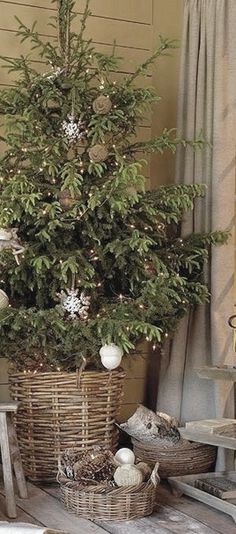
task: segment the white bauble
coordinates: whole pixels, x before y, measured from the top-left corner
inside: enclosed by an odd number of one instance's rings
[[[114,480],[119,487],[126,486],[131,486],[138,485],[142,483],[144,479],[144,477],[142,473],[136,466],[128,464],[124,464],[124,465],[119,466],[116,470],[114,474]]]
[[[0,309],[3,309],[9,306],[9,299],[7,295],[4,291],[0,289]]]
[[[128,464],[133,465],[135,462],[135,456],[133,452],[133,451],[128,448],[122,448],[118,450],[114,457],[115,461],[119,464]]]
[[[123,354],[123,350],[119,347],[114,344],[109,344],[111,345],[105,345],[101,348],[99,353],[101,357],[101,361],[104,367],[109,370],[112,370],[120,366]]]

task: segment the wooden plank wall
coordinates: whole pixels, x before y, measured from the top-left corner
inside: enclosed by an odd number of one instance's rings
[[[91,8],[93,14],[89,21],[87,29],[87,36],[92,38],[98,50],[108,52],[112,49],[114,37],[116,39],[117,55],[125,57],[120,70],[116,75],[119,79],[125,73],[133,72],[137,64],[146,59],[152,50],[153,42],[153,9],[152,0],[91,0]],[[51,16],[55,15],[55,4],[51,5],[50,0],[12,0],[6,1],[0,0],[0,56],[18,57],[20,53],[28,53],[30,49],[28,41],[20,46],[16,33],[18,26],[15,15],[27,25],[31,26],[34,21],[38,21],[37,29],[42,36],[53,38],[55,33],[52,28],[47,26]],[[145,355],[126,363],[127,375],[122,415],[122,419],[133,412],[138,402],[142,401],[145,390],[146,360]],[[0,369],[0,400],[8,397],[7,375],[7,362],[2,362]],[[0,69],[0,87],[8,86],[14,84],[14,77],[8,74],[6,69]],[[150,119],[144,126],[140,128],[139,137],[145,139],[150,135],[151,129]],[[45,66],[38,58],[35,51],[32,57],[39,71],[45,72]],[[85,0],[77,0],[76,5],[77,12],[82,12],[85,5]],[[151,84],[151,72],[150,77],[141,83]],[[0,59],[0,64],[4,63]]]

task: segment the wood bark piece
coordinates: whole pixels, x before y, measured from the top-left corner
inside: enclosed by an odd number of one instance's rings
[[[8,434],[6,412],[0,412],[0,438],[1,452],[3,468],[3,474],[4,484],[6,495],[6,504],[7,514],[9,518],[15,518],[17,514],[16,511],[16,507],[14,491],[13,478],[10,451],[9,441]]]

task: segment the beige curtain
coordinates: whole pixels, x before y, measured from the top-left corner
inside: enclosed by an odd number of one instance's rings
[[[189,149],[179,152],[177,160],[177,181],[188,184],[204,182],[208,188],[206,199],[197,202],[194,213],[187,217],[183,224],[183,234],[229,228],[233,233],[227,246],[212,249],[210,264],[206,275],[212,295],[210,305],[200,307],[183,320],[175,337],[162,359],[157,408],[178,417],[183,421],[226,415],[233,416],[232,384],[199,379],[194,369],[198,366],[236,362],[235,354],[233,350],[233,335],[226,321],[233,310],[234,257],[235,161],[235,148],[236,130],[235,126],[236,98],[236,0],[185,0],[182,43],[178,114],[178,129],[185,138],[195,138],[202,129],[204,135],[212,145],[212,149],[206,148],[202,151],[194,153]]]

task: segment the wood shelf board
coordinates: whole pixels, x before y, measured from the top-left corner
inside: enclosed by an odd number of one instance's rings
[[[195,369],[199,377],[208,379],[213,380],[222,380],[236,382],[236,367],[209,367],[205,366],[207,367],[203,367]]]
[[[230,502],[223,500],[208,493],[199,489],[194,487],[194,481],[200,478],[216,478],[220,476],[226,476],[236,481],[236,471],[230,471],[228,472],[202,473],[195,475],[188,475],[176,477],[169,477],[168,480],[173,490],[179,494],[184,494],[197,500],[201,502],[231,516],[236,524],[236,500]]]
[[[236,438],[232,438],[218,435],[219,434],[211,434],[211,433],[195,431],[184,428],[180,428],[179,430],[182,437],[190,441],[194,441],[196,442],[203,443],[219,447],[221,447],[229,449],[236,450]]]

